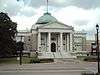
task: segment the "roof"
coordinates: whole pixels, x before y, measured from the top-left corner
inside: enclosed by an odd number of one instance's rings
[[[53,17],[50,13],[46,12],[48,13],[44,13],[44,15],[39,18],[36,23],[37,24],[44,24],[52,22],[56,22],[57,20],[57,19]]]
[[[36,23],[37,24],[32,25],[31,30],[34,30],[38,28],[43,29],[44,28],[45,29],[49,29],[47,28],[52,29],[67,29],[71,30],[69,29],[73,30],[73,27],[71,26],[69,26],[58,21],[57,20],[56,18],[51,15],[51,14],[47,12],[48,13],[44,13],[44,15],[39,18]]]
[[[57,21],[58,22],[53,22],[46,24],[41,25],[37,28],[42,29],[68,29],[71,30],[69,29],[73,30],[73,27],[71,26],[69,26]]]

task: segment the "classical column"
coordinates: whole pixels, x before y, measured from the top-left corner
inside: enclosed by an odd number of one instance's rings
[[[68,52],[70,48],[68,47],[70,46],[69,43],[70,42],[69,38],[69,34],[67,34],[67,50]]]
[[[64,48],[65,46],[65,53],[67,49],[67,36],[65,32],[65,43]]]
[[[62,34],[64,33],[60,33],[60,48],[61,50],[60,51],[64,50],[63,49],[63,41]]]
[[[73,49],[73,35],[74,34],[70,33],[70,51],[74,50]]]
[[[41,34],[42,33],[38,32],[38,51],[41,52]]]
[[[49,31],[48,36],[48,52],[51,52],[51,33]]]

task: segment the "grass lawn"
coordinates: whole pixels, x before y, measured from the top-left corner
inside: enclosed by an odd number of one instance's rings
[[[82,61],[84,61],[85,58],[87,58],[87,56],[77,56],[77,60],[78,59]]]
[[[97,56],[78,56],[77,58],[80,60],[85,61],[92,62],[96,62],[97,60]]]
[[[10,58],[0,58],[0,64],[19,64],[19,62],[21,61],[17,60],[17,57],[14,57]],[[28,64],[32,58],[26,57],[22,57],[22,63],[24,64]]]

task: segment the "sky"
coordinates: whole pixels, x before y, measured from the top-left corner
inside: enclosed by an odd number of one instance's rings
[[[100,0],[47,0],[49,1],[48,5],[49,3],[49,7],[48,9],[49,11],[52,15],[53,16],[59,21],[67,25],[75,27],[74,28],[74,30],[79,31],[83,31],[87,33],[88,39],[93,39],[94,37],[95,32],[96,34],[96,27],[95,29],[96,24],[100,24]],[[42,16],[46,11],[46,6],[47,8],[46,4],[47,6],[46,0],[0,0],[0,12],[3,12],[8,13],[8,14],[12,20],[12,21],[17,22],[18,26],[17,29],[20,30],[27,30],[31,29],[32,25],[34,25],[40,16]]]

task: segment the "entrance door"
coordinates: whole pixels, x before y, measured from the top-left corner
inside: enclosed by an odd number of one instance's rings
[[[53,41],[53,43],[51,43],[51,52],[56,52],[56,45]]]

